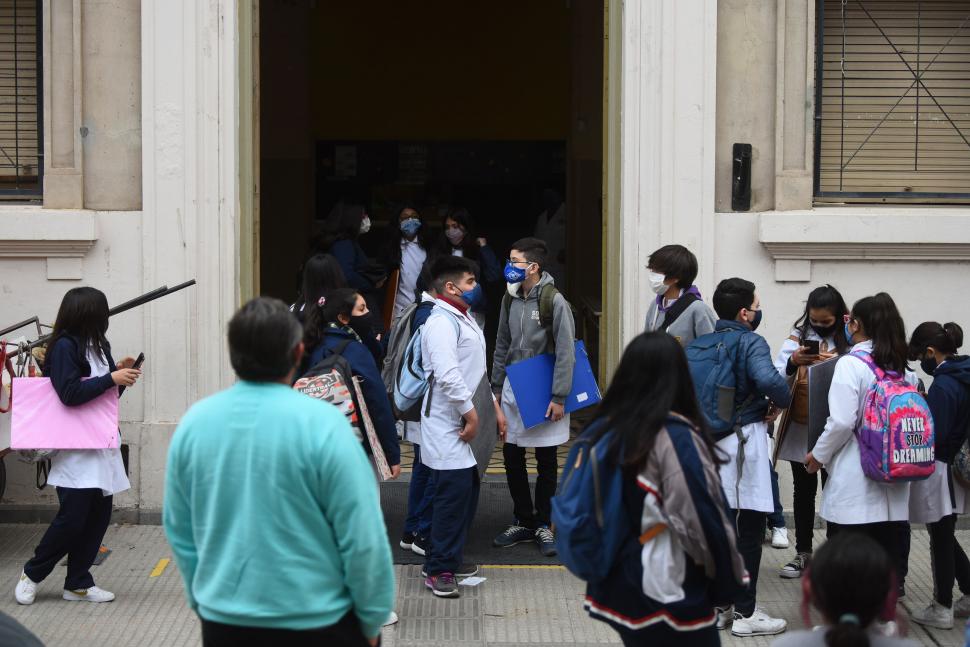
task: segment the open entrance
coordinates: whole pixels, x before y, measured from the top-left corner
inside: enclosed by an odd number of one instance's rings
[[[365,204],[374,228],[359,239],[364,250],[378,262],[401,205],[413,204],[437,237],[448,208],[463,207],[473,216],[478,231],[502,263],[515,239],[545,231],[559,264],[557,283],[576,310],[577,326],[597,364],[602,283],[603,53],[603,3],[596,0],[497,0],[486,3],[457,3],[446,0],[341,2],[334,0],[262,0],[259,4],[258,46],[259,280],[261,293],[292,301],[296,297],[299,269],[309,250],[314,230],[340,200]],[[503,282],[485,285],[489,303],[485,337],[493,343]],[[553,193],[562,197],[565,224],[557,244],[557,226],[538,221]]]

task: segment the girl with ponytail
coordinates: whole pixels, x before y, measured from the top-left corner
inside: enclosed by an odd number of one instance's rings
[[[897,585],[892,561],[882,547],[867,536],[851,532],[839,534],[826,542],[815,554],[802,583],[803,596],[802,607],[803,618],[807,626],[812,626],[810,614],[812,606],[822,616],[823,626],[817,630],[803,630],[792,632],[774,641],[772,647],[915,647],[919,644],[911,640],[882,635],[895,619]]]
[[[934,420],[936,469],[930,478],[912,483],[910,499],[910,521],[917,523],[926,523],[930,537],[931,562],[934,585],[934,599],[929,606],[913,613],[912,619],[918,623],[947,630],[953,627],[955,617],[968,617],[970,611],[970,561],[954,536],[957,515],[967,512],[967,491],[959,481],[955,480],[952,465],[966,440],[970,429],[970,357],[956,354],[963,342],[963,330],[955,323],[924,322],[915,329],[909,343],[909,360],[918,361],[924,373],[934,378],[926,397]],[[955,581],[963,595],[954,605],[953,590]]]

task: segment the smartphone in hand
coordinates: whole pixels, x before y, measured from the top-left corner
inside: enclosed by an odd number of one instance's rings
[[[138,370],[140,369],[145,360],[145,355],[143,352],[139,354],[132,367],[133,369]]]
[[[812,355],[819,355],[820,351],[820,344],[819,340],[805,340],[802,344],[803,347],[807,349],[807,354]]]

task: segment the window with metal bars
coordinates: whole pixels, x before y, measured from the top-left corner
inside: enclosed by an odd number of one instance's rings
[[[815,193],[817,201],[970,201],[970,0],[818,0],[815,130]]]
[[[43,157],[42,126],[42,94],[41,0],[0,0],[0,198],[41,197],[42,191]]]

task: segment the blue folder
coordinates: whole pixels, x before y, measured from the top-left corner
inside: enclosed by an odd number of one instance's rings
[[[551,354],[543,354],[508,366],[507,374],[524,426],[530,428],[548,421],[545,416],[551,399],[555,356]],[[573,375],[572,389],[565,402],[564,409],[568,414],[600,402],[601,396],[583,341],[575,341],[575,365]]]

